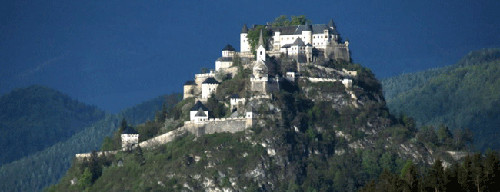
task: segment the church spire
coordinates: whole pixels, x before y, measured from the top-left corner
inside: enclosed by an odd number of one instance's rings
[[[336,28],[335,24],[333,20],[334,19],[331,19],[328,24],[328,27],[333,28],[331,29]]]
[[[263,35],[262,34],[262,30],[261,28],[260,32],[258,44],[258,46],[262,46],[261,45],[264,47]]]

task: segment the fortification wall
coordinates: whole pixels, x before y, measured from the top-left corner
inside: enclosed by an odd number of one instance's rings
[[[181,128],[174,130],[158,136],[142,142],[138,144],[142,148],[149,148],[170,142],[186,133],[185,130]]]
[[[240,131],[244,131],[246,128],[251,126],[251,119],[243,118],[213,118],[206,121],[201,122],[203,123],[195,123],[188,121],[185,122],[183,129],[197,136],[202,136],[200,135],[219,133],[224,132],[235,133]]]
[[[98,151],[97,153],[98,157],[102,157],[103,153],[105,156],[117,154],[118,151]],[[82,153],[78,154],[75,154],[75,157],[79,160],[83,160],[85,158],[90,158],[92,153]]]

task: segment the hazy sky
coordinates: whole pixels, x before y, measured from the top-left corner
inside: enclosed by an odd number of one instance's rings
[[[4,94],[15,88],[36,84],[41,84],[61,91],[81,101],[98,106],[103,109],[114,112],[162,94],[182,91],[182,85],[187,80],[191,80],[201,67],[214,68],[214,62],[220,55],[221,49],[228,43],[239,49],[239,36],[242,25],[263,24],[280,15],[305,15],[315,23],[326,23],[333,18],[341,35],[349,40],[353,61],[369,68],[380,78],[453,64],[469,51],[489,47],[500,47],[500,0],[458,0],[440,1],[430,0],[408,1],[395,0],[383,1],[362,1],[358,0],[328,1],[221,1],[100,1],[22,1],[0,1],[0,94]]]

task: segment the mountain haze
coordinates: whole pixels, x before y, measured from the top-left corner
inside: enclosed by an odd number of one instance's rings
[[[436,127],[442,124],[449,126],[450,130],[467,128],[471,129],[474,135],[475,145],[477,149],[484,150],[488,148],[496,149],[500,149],[500,142],[498,138],[500,135],[500,49],[481,49],[483,50],[474,51],[466,55],[457,63],[453,65],[441,68],[433,69],[421,72],[406,74],[391,78],[385,79],[382,82],[387,104],[392,113],[397,114],[403,113],[416,119],[419,124],[424,125],[431,125]]]
[[[124,110],[118,114],[108,114],[100,120],[89,125],[67,139],[56,143],[42,150],[15,161],[5,164],[0,167],[0,191],[40,191],[44,188],[57,182],[66,172],[70,166],[75,154],[95,150],[99,150],[105,137],[110,136],[117,127],[122,119],[125,119],[133,124],[137,124],[154,119],[155,113],[161,109],[163,103],[169,104],[174,103],[179,100],[179,94],[171,94],[169,95],[160,96]]]
[[[7,94],[0,97],[0,147],[0,165],[14,161],[42,150],[56,143],[64,141],[81,131],[86,127],[104,118],[105,113],[96,107],[81,103],[58,91],[39,85],[36,85],[25,88],[17,89]]]

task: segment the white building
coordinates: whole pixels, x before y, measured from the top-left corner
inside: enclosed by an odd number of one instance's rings
[[[235,54],[235,50],[232,46],[228,44],[222,50],[222,57],[218,58],[215,62],[215,70],[218,71],[221,69],[225,69],[231,67],[233,64],[233,58]]]
[[[121,136],[122,146],[122,150],[125,151],[129,151],[133,149],[138,143],[139,139],[139,135],[137,131],[130,127],[126,127],[122,132]]]
[[[201,110],[205,115],[208,120],[209,111],[208,113],[208,108],[207,108],[199,101],[197,101],[194,106],[190,109],[190,121],[192,121],[199,122],[201,118],[201,122],[204,118],[205,117],[200,114],[198,114]],[[198,115],[197,117],[197,113]]]
[[[219,82],[212,77],[208,77],[210,78],[204,79],[206,80],[202,82],[202,99],[207,99],[212,95],[210,94],[215,93],[216,90],[218,85],[219,85]]]
[[[245,105],[246,99],[244,98],[240,98],[238,94],[234,94],[230,96],[230,100],[231,110],[232,111],[236,109],[237,109],[238,106],[242,106]]]
[[[293,53],[301,54],[300,50],[291,47],[296,43],[296,40],[300,38],[306,48],[310,44],[310,51],[322,52],[325,57],[330,57],[334,59],[342,59],[348,61],[350,60],[350,55],[348,46],[349,42],[348,41],[342,42],[332,19],[330,21],[327,25],[323,24],[284,26],[276,26],[266,25],[265,29],[270,31],[274,34],[269,41],[269,51],[276,52],[280,52],[286,54],[295,54]],[[244,24],[240,37],[240,52],[250,52],[250,45],[248,41],[248,33],[249,29]],[[303,51],[304,55],[306,50],[304,47]]]

